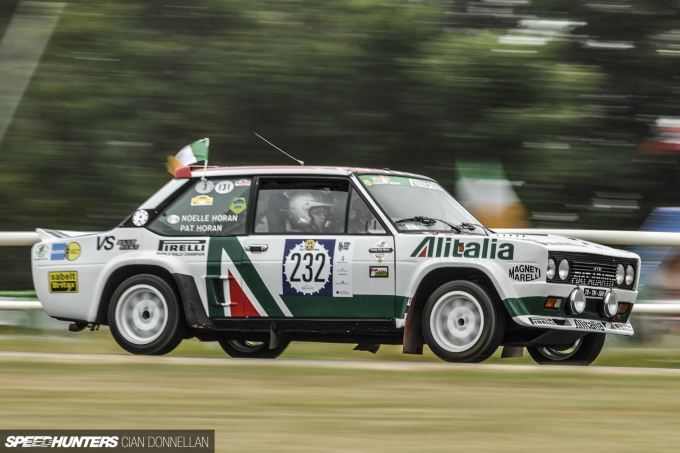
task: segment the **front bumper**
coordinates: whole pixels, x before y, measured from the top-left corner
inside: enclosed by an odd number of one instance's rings
[[[632,326],[629,322],[616,322],[597,320],[578,318],[570,318],[554,316],[528,315],[522,315],[518,316],[514,316],[513,320],[518,324],[525,327],[572,331],[602,333],[629,336],[634,335],[634,330]]]

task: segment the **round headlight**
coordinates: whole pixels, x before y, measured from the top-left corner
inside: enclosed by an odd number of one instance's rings
[[[571,293],[568,300],[569,302],[568,306],[570,314],[578,314],[582,313],[585,309],[586,303],[585,293],[579,288],[575,288]]]
[[[618,264],[616,271],[616,284],[620,286],[623,282],[625,277],[625,270],[623,265],[622,264]]]
[[[635,271],[632,265],[628,265],[626,269],[625,281],[626,285],[632,285],[634,281],[635,277]]]
[[[556,264],[555,262],[551,257],[548,261],[547,269],[546,276],[547,274],[547,279],[550,280],[554,278],[555,277],[556,269]]]
[[[562,280],[566,280],[569,274],[569,265],[568,260],[564,259],[560,262],[559,266],[558,271],[559,278]]]
[[[612,317],[616,315],[618,311],[618,298],[615,293],[610,291],[604,298],[604,303],[603,310],[606,317]]]

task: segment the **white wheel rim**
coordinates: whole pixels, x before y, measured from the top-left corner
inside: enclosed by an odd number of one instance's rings
[[[140,345],[146,345],[157,339],[164,331],[168,321],[168,308],[166,300],[157,289],[149,285],[136,285],[125,291],[118,300],[115,312],[116,323],[121,334],[127,341]]]
[[[484,323],[484,315],[480,303],[469,293],[461,291],[452,291],[442,296],[435,302],[430,319],[430,329],[437,344],[442,348],[451,352],[460,352],[467,351],[475,345],[482,335]]]

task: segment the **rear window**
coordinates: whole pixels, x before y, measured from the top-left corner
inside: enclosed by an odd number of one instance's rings
[[[246,220],[251,182],[250,178],[216,178],[196,181],[181,195],[161,212],[149,226],[150,230],[162,235],[177,236],[224,236],[245,234]]]

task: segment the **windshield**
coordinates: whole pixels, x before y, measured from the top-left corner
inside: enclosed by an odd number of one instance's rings
[[[362,184],[374,198],[400,231],[451,231],[458,232],[462,230],[486,234],[484,227],[476,219],[436,182],[426,179],[395,176],[365,174],[357,176]]]

